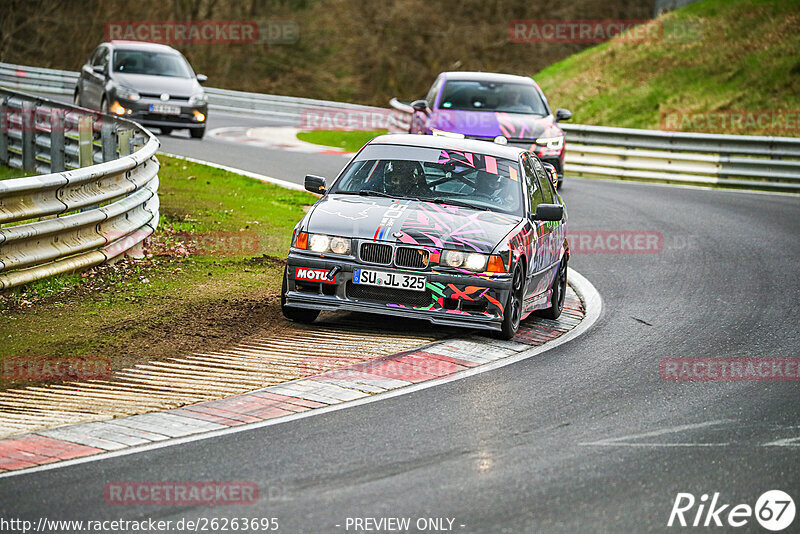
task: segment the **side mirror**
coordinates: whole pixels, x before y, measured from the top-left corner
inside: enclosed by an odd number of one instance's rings
[[[569,110],[565,109],[557,109],[555,118],[555,122],[566,121],[570,120],[572,118],[572,114]]]
[[[412,108],[416,111],[427,113],[428,113],[429,110],[427,101],[423,99],[419,100],[416,100],[410,104]]]
[[[556,204],[540,204],[536,207],[536,211],[533,217],[533,220],[546,221],[560,221],[563,217],[563,206]]]
[[[307,191],[317,194],[324,195],[326,191],[326,180],[325,178],[313,175],[305,175],[304,186]]]
[[[92,66],[92,71],[95,73],[103,75],[105,74],[105,67],[101,65],[96,65]]]
[[[200,84],[203,84],[207,82],[208,78],[206,75],[202,74],[198,74],[197,73],[196,78]]]

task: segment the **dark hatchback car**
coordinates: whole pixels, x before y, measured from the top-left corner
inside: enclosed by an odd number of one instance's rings
[[[207,97],[200,84],[205,82],[207,78],[201,74],[196,75],[188,62],[180,52],[166,45],[133,41],[112,41],[98,46],[81,70],[74,94],[75,104],[130,118],[146,126],[159,128],[162,134],[168,134],[174,129],[188,129],[192,138],[202,138],[205,132],[208,106]]]
[[[282,307],[285,317],[300,322],[314,322],[320,310],[347,310],[423,319],[435,324],[491,329],[507,340],[516,334],[520,321],[533,312],[553,319],[561,314],[566,288],[569,251],[566,235],[566,210],[553,185],[555,170],[524,149],[479,141],[403,134],[379,136],[364,146],[329,187],[322,177],[306,176],[306,189],[324,195],[295,227],[283,281]]]
[[[409,133],[456,136],[489,141],[497,140],[529,150],[538,156],[540,160],[554,166],[559,177],[559,189],[563,180],[565,145],[565,134],[557,122],[569,120],[572,116],[570,110],[560,109],[553,113],[543,92],[532,78],[505,74],[476,72],[442,72],[431,86],[425,99],[415,101],[411,105],[415,110]]]

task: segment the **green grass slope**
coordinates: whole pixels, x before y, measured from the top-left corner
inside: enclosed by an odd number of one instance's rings
[[[721,124],[711,125],[703,117],[724,117],[730,110],[759,110],[777,118],[781,122],[763,121],[733,133],[800,136],[800,0],[706,0],[666,14],[658,19],[663,27],[663,36],[650,42],[615,40],[586,50],[548,67],[534,76],[545,92],[552,106],[573,110],[575,123],[624,127],[658,129],[665,114],[676,110],[689,114],[700,114],[701,123],[684,123],[670,130],[732,131]]]

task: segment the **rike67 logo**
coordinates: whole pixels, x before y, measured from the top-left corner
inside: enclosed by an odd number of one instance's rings
[[[703,494],[698,500],[692,493],[677,493],[669,518],[667,526],[696,527],[708,527],[712,526],[734,528],[742,527],[748,524],[754,516],[757,522],[765,529],[776,532],[785,530],[792,524],[796,513],[795,504],[791,496],[780,490],[771,490],[762,494],[757,500],[754,507],[744,503],[735,505],[728,504],[721,501],[719,492],[715,492],[709,500],[709,494]]]

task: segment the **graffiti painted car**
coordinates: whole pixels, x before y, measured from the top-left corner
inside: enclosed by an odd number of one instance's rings
[[[414,112],[409,133],[455,136],[491,141],[496,140],[525,148],[538,156],[541,161],[552,164],[559,175],[558,189],[563,179],[565,144],[565,134],[557,122],[569,120],[572,116],[570,110],[560,109],[553,113],[543,92],[535,81],[529,77],[492,73],[470,72],[443,72],[436,79],[425,98],[411,103]]]
[[[400,134],[379,136],[363,147],[329,187],[322,177],[306,176],[305,189],[323,195],[294,229],[283,282],[282,309],[287,318],[301,322],[314,322],[320,310],[346,310],[425,319],[435,324],[489,329],[508,340],[514,336],[522,320],[533,312],[554,319],[561,313],[566,289],[569,250],[566,235],[566,211],[545,165],[534,155],[520,148],[478,141]]]

